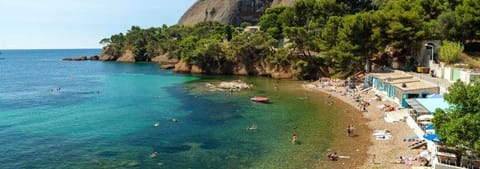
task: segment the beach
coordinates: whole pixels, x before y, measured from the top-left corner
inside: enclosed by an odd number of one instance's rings
[[[333,104],[338,107],[345,107],[346,111],[351,111],[351,118],[357,118],[357,125],[354,124],[356,137],[369,137],[367,142],[357,142],[355,137],[351,139],[346,136],[344,141],[336,141],[338,143],[331,146],[335,149],[343,151],[348,154],[357,154],[360,156],[353,156],[347,160],[332,161],[325,165],[338,168],[359,168],[363,169],[378,168],[401,169],[410,167],[404,164],[398,164],[400,156],[406,157],[415,158],[421,150],[416,149],[412,150],[407,147],[414,142],[403,141],[406,136],[415,136],[413,130],[404,122],[400,122],[388,123],[384,121],[385,112],[377,107],[386,104],[399,106],[390,101],[384,100],[379,101],[374,99],[376,94],[372,91],[364,92],[360,93],[361,99],[370,100],[370,106],[366,107],[366,112],[362,111],[355,100],[351,96],[342,94],[345,90],[345,87],[337,87],[334,91],[329,87],[320,88],[317,87],[313,88],[308,88],[305,90],[313,91],[325,97],[331,97]],[[389,140],[378,140],[372,135],[375,130],[385,130],[389,130],[392,136]],[[357,145],[363,145],[365,146],[357,150],[348,147],[357,147]],[[364,123],[367,128],[359,128],[358,125]],[[418,165],[417,163],[412,163],[413,166]],[[317,168],[323,168],[327,166],[320,166]],[[341,136],[336,139],[344,139]],[[354,141],[349,141],[349,139]]]

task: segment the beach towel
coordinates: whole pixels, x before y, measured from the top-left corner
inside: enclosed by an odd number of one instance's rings
[[[386,129],[383,129],[379,130],[374,130],[373,134],[371,135],[378,136],[376,135],[381,135],[390,134],[390,132]]]

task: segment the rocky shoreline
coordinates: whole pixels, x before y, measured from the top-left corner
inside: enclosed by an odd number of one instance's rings
[[[61,59],[64,61],[85,61],[90,60],[95,61],[99,60],[99,56],[98,55],[95,55],[91,56],[83,56],[77,57],[67,58]]]
[[[241,63],[229,63],[231,64],[224,63],[219,66],[215,68],[210,67],[208,68],[203,68],[200,66],[183,61],[173,57],[171,57],[167,54],[162,55],[149,59],[142,57],[136,57],[131,51],[127,50],[122,52],[121,56],[115,57],[104,52],[100,55],[88,56],[73,57],[69,58],[64,58],[63,61],[88,61],[86,60],[99,61],[125,62],[129,63],[142,62],[150,62],[160,64],[160,69],[168,70],[172,69],[175,73],[198,74],[227,75],[256,76],[263,76],[270,77],[276,79],[294,79],[295,75],[293,67],[289,66],[288,67],[284,67],[277,65],[272,65],[266,62],[261,62],[258,64],[253,64],[249,65]]]

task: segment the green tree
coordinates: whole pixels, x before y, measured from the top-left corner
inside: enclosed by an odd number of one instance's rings
[[[208,72],[216,71],[216,70],[220,68],[226,63],[227,63],[227,58],[221,46],[221,39],[218,37],[214,37],[210,38],[201,39],[197,42],[197,46],[195,50],[193,50],[192,55],[192,59],[193,63],[199,66],[204,70]]]
[[[436,131],[439,135],[441,141],[449,145],[467,148],[475,151],[479,156],[480,148],[480,135],[478,131],[480,131],[480,99],[479,95],[480,91],[480,83],[476,82],[472,85],[467,85],[460,81],[458,81],[449,88],[449,93],[445,94],[445,99],[449,104],[453,105],[451,108],[445,111],[437,109],[433,122]]]
[[[274,7],[272,8],[268,8],[265,12],[260,19],[259,25],[262,31],[264,31],[268,33],[273,37],[278,40],[282,38],[282,34],[283,28],[282,21],[279,20],[279,15],[285,11],[286,7]]]
[[[480,38],[480,1],[476,0],[462,0],[462,4],[456,7],[455,11],[457,24],[459,27],[460,32],[460,36],[464,43],[467,40],[476,40]]]
[[[441,60],[449,64],[454,63],[456,62],[459,56],[463,51],[464,50],[464,46],[461,43],[457,42],[446,41],[442,41],[442,45],[440,47],[440,52],[439,50],[440,58]]]

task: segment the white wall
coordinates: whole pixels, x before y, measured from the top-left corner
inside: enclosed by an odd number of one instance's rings
[[[448,80],[448,81],[452,82],[450,81],[452,68],[448,67],[445,67],[444,70],[444,79]]]
[[[468,84],[469,84],[470,80],[469,82],[470,77],[470,73],[465,70],[460,70],[460,80],[465,83]]]

